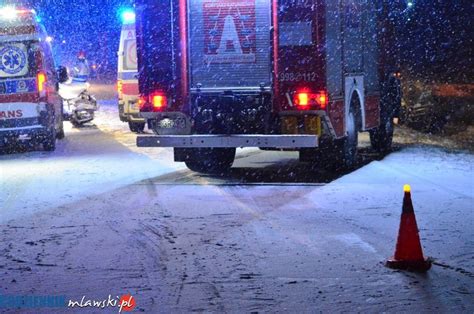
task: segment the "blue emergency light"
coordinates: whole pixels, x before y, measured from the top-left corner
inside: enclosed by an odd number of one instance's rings
[[[130,9],[126,9],[120,12],[122,13],[120,14],[121,18],[123,24],[131,24],[135,23],[135,21],[136,15],[134,11]]]

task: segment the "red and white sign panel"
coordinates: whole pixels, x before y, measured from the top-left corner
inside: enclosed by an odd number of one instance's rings
[[[124,43],[124,49],[125,53],[124,58],[125,56],[124,69],[127,70],[136,70],[137,68],[137,50],[136,41],[137,40],[134,39],[130,40],[126,40]]]
[[[256,60],[256,5],[255,0],[203,0],[203,11],[205,38],[204,57],[206,63],[254,63]]]

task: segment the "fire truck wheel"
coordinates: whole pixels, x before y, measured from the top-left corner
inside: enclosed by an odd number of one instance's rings
[[[342,141],[340,146],[336,145],[340,147],[340,152],[339,152],[342,162],[343,167],[349,169],[353,168],[357,161],[358,132],[358,127],[356,111],[355,106],[351,106],[347,119],[346,123],[347,131],[347,137]]]
[[[130,130],[131,131],[135,133],[144,133],[145,123],[129,122],[129,126]]]
[[[185,161],[186,166],[191,170],[197,172],[208,174],[224,174],[230,170],[235,159],[236,149],[234,148],[202,148],[190,150],[189,155],[189,160]]]
[[[56,148],[56,140],[57,136],[55,127],[52,127],[50,131],[44,136],[42,146],[43,144],[43,149],[46,151],[54,151]]]
[[[377,128],[371,131],[370,132],[370,136],[371,144],[373,149],[380,153],[386,153],[390,151],[392,147],[394,128],[393,119],[390,117],[382,117],[381,121],[381,125]]]

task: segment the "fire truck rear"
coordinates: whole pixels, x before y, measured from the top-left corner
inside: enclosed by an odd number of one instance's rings
[[[136,143],[140,147],[174,147],[176,161],[185,163],[192,171],[220,173],[232,167],[237,147],[258,147],[264,149],[298,149],[301,161],[324,162],[331,160],[344,167],[352,167],[356,161],[359,131],[369,131],[373,147],[380,151],[390,150],[393,133],[393,118],[397,112],[400,104],[397,78],[391,74],[394,67],[390,45],[391,23],[386,17],[389,10],[382,1],[345,0],[341,1],[307,0],[182,0],[163,1],[138,0],[137,5],[137,38],[140,98],[139,102],[141,113],[157,136],[139,136]]]

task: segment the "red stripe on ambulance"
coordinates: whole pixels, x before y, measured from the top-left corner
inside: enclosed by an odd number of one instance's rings
[[[27,94],[16,94],[4,95],[0,95],[0,103],[36,103],[39,101],[38,94],[36,93],[29,93]]]
[[[138,83],[123,83],[122,86],[122,92],[124,95],[128,95],[135,96],[139,94],[139,92]]]

